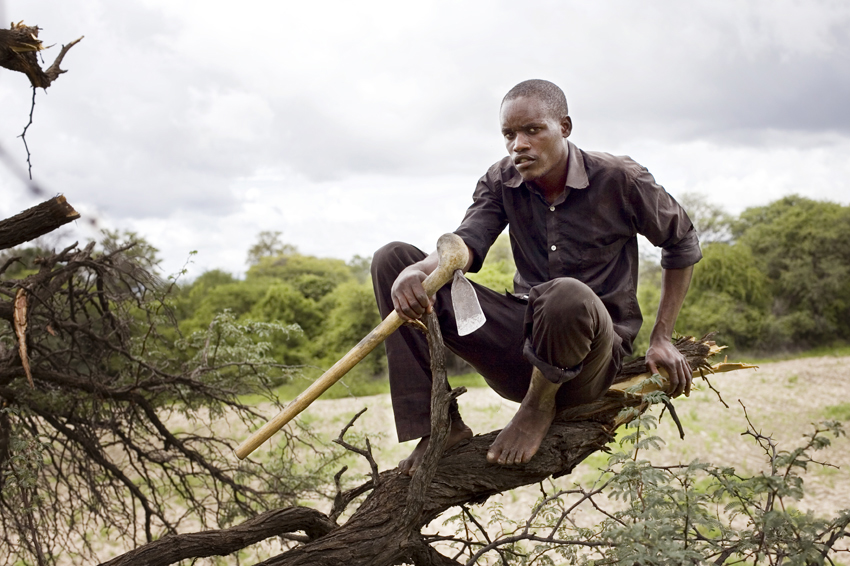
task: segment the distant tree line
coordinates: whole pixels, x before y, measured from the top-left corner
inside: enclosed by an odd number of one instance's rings
[[[272,322],[297,326],[297,331],[274,337],[269,355],[281,363],[292,366],[303,366],[308,375],[310,367],[328,368],[380,322],[369,277],[369,259],[356,256],[347,262],[340,259],[316,257],[299,253],[296,247],[280,241],[280,232],[265,231],[259,234],[257,242],[248,252],[249,268],[243,280],[221,270],[207,271],[192,282],[179,287],[174,296],[174,310],[180,332],[185,335],[206,329],[220,312],[226,310],[239,321]],[[358,393],[368,393],[370,378],[381,375],[385,366],[383,350],[379,348],[360,363],[346,380],[346,384]]]
[[[736,217],[698,195],[690,194],[680,198],[699,231],[704,258],[696,265],[692,285],[675,329],[680,333],[700,336],[709,331],[718,331],[717,341],[740,351],[770,353],[850,342],[850,207],[791,195],[764,206],[749,208]],[[227,308],[237,319],[298,325],[301,331],[277,338],[271,355],[283,364],[329,367],[380,322],[368,274],[369,258],[357,256],[347,262],[340,259],[320,258],[299,253],[295,247],[280,241],[280,232],[262,232],[248,254],[249,269],[243,280],[221,270],[209,271],[176,290],[175,313],[183,335],[205,329],[217,314]],[[636,353],[645,352],[659,299],[661,270],[656,257],[644,253],[637,294],[645,322],[636,344]],[[511,290],[515,268],[507,235],[503,234],[493,246],[481,271],[469,278],[498,291]],[[347,385],[365,393],[372,378],[380,376],[385,370],[384,351],[378,349],[359,365]]]
[[[850,341],[850,207],[796,196],[785,197],[765,206],[748,208],[735,218],[698,197],[690,195],[683,200],[701,236],[703,258],[696,266],[689,294],[677,322],[679,333],[700,335],[708,331],[718,331],[717,341],[742,351],[770,353],[844,344]],[[648,344],[648,332],[655,317],[660,285],[660,267],[650,263],[642,268],[638,297],[646,321],[639,340]]]

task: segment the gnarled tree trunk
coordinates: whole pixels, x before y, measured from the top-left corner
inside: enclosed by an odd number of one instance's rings
[[[612,439],[615,429],[626,421],[620,411],[625,407],[646,408],[642,398],[613,389],[597,402],[565,411],[557,416],[539,450],[528,464],[505,466],[487,463],[486,453],[499,431],[478,435],[441,454],[446,430],[449,424],[448,409],[449,398],[463,391],[448,392],[444,369],[440,368],[442,342],[434,316],[429,322],[429,341],[432,345],[432,369],[434,376],[432,407],[432,439],[424,461],[412,478],[392,470],[374,474],[373,480],[351,492],[339,495],[330,516],[324,516],[332,526],[322,533],[315,530],[316,510],[300,524],[296,521],[287,524],[290,533],[305,531],[304,544],[264,561],[259,566],[387,566],[404,562],[424,566],[458,566],[458,562],[437,552],[423,537],[421,529],[449,508],[463,504],[483,502],[492,495],[570,473],[583,460],[606,445]],[[202,533],[169,537],[170,552],[150,552],[155,542],[108,561],[103,566],[122,566],[144,562],[151,566],[165,566],[178,560],[201,556],[179,542]],[[708,367],[706,359],[717,351],[709,340],[680,339],[676,345],[696,371]],[[231,529],[208,532],[204,556],[233,553]],[[353,496],[369,489],[373,491],[344,525],[337,525],[334,520]],[[619,384],[646,372],[643,359],[638,359],[624,367],[617,379]],[[280,526],[254,521],[253,528],[273,536],[282,534]],[[186,549],[177,554],[174,549]]]

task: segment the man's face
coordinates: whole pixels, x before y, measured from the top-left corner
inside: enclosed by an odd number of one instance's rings
[[[571,120],[567,116],[560,122],[542,101],[535,97],[520,97],[505,102],[502,106],[500,114],[501,127],[506,147],[515,166],[525,181],[537,181],[544,184],[548,181],[553,182],[565,175],[568,155],[568,151],[564,140],[571,133]]]

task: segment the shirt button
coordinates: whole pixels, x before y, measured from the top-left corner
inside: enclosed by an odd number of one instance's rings
[[[553,251],[556,251],[557,248],[556,245],[552,245],[550,249]]]
[[[551,206],[550,205],[549,210],[554,212],[555,210],[555,206]]]

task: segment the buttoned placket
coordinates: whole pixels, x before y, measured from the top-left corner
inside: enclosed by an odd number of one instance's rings
[[[561,238],[561,232],[559,225],[559,220],[558,207],[563,206],[567,196],[571,190],[566,186],[564,192],[556,199],[554,203],[548,203],[539,193],[538,196],[545,204],[547,208],[546,219],[546,232],[548,251],[548,268],[550,277],[563,271],[563,254],[559,249],[562,243]]]

